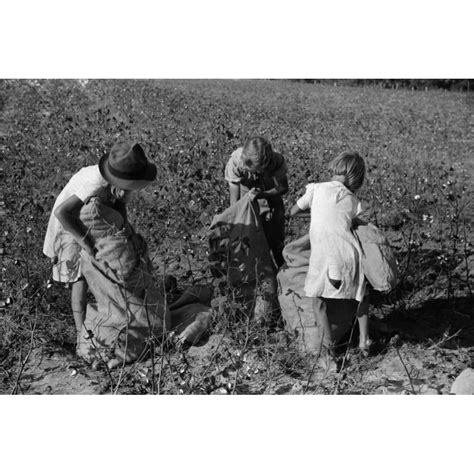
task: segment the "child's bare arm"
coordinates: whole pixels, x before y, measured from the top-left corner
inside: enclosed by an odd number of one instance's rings
[[[298,214],[302,213],[306,213],[309,211],[307,210],[302,210],[296,203],[290,210],[290,217],[293,217]]]
[[[85,203],[75,195],[72,195],[56,208],[55,215],[65,230],[70,233],[79,244],[89,255],[94,256],[94,249],[87,234],[87,230],[78,218],[76,217]]]
[[[236,203],[240,198],[240,185],[235,183],[229,183],[230,201],[230,205],[232,205]]]

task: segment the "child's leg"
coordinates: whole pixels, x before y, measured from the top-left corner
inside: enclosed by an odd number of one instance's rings
[[[82,278],[72,284],[71,305],[72,309],[77,332],[78,336],[79,336],[85,320],[87,303],[87,292],[88,286],[86,280]]]
[[[359,327],[359,331],[360,335],[359,340],[359,348],[363,351],[368,351],[371,342],[369,338],[369,315],[368,317],[369,309],[369,296],[367,293],[359,305],[357,313],[357,319]]]
[[[324,299],[315,297],[313,300],[313,310],[316,320],[318,331],[318,348],[321,352],[317,362],[319,366],[328,372],[332,372],[337,371],[337,363],[335,359],[334,343],[333,339],[332,330],[327,313],[327,304]]]
[[[313,309],[315,316],[318,329],[318,335],[319,343],[320,347],[325,349],[329,351],[333,356],[334,349],[334,345],[333,341],[332,330],[327,314],[327,307],[326,303],[323,299],[315,297],[313,300]]]

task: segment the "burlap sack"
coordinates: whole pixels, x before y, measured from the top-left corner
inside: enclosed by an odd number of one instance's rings
[[[319,298],[313,300],[305,296],[304,287],[311,249],[309,233],[288,244],[283,252],[286,264],[280,270],[277,276],[279,285],[278,296],[282,315],[288,331],[294,334],[300,350],[304,352],[318,352],[320,343],[316,322],[315,311],[322,310],[323,300]],[[397,267],[394,255],[386,238],[376,226],[357,219],[353,230],[363,250],[363,268],[366,277],[376,291],[388,291],[394,288],[397,282]],[[338,342],[351,328],[359,306],[356,300],[332,299],[325,298],[326,311],[332,328],[334,342]]]
[[[398,280],[398,271],[396,259],[388,241],[382,232],[375,225],[366,222],[360,219],[356,219],[353,224],[353,232],[359,242],[362,249],[362,264],[364,273],[366,278],[375,290],[382,292],[387,292],[393,290],[397,284]]]
[[[211,225],[209,234],[210,252],[209,259],[212,273],[216,276],[225,277],[232,288],[238,290],[245,299],[245,303],[257,318],[267,319],[275,309],[277,288],[276,277],[276,270],[272,259],[260,216],[258,203],[251,200],[247,193],[236,203],[214,218]]]
[[[309,262],[311,245],[308,234],[286,245],[283,254],[286,263],[280,270],[277,276],[278,282],[278,299],[281,310],[281,314],[285,322],[286,329],[295,336],[299,350],[306,353],[319,353],[321,341],[318,334],[318,328],[316,322],[315,311],[322,310],[323,301],[319,298],[313,299],[305,296],[304,289],[305,280]],[[336,343],[350,330],[353,319],[357,311],[358,303],[354,300],[345,300],[325,299],[326,310],[332,329],[334,341]]]
[[[77,351],[78,355],[91,362],[95,360],[113,360],[117,363],[134,361],[145,353],[150,338],[154,337],[161,341],[171,329],[181,335],[183,340],[193,343],[199,339],[208,327],[211,309],[202,302],[207,303],[212,293],[202,288],[193,290],[194,299],[171,314],[165,300],[163,286],[155,277],[153,268],[144,239],[131,228],[123,219],[118,212],[106,205],[99,199],[92,199],[82,208],[80,216],[81,220],[88,230],[92,242],[98,250],[94,259],[82,251],[81,260],[83,274],[96,301],[88,305],[84,326],[81,333]]]

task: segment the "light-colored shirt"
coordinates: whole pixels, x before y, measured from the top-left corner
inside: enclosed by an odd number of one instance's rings
[[[305,194],[296,202],[301,210],[311,209],[310,237],[311,251],[308,271],[305,283],[305,291],[307,297],[319,297],[362,300],[365,290],[365,279],[362,267],[362,258],[361,249],[351,230],[353,219],[362,212],[360,200],[341,183],[337,181],[321,183],[312,183],[307,186]],[[341,280],[341,285],[337,289],[329,280]]]
[[[81,201],[85,202],[91,197],[100,193],[108,184],[100,173],[98,165],[94,165],[83,168],[73,175],[69,181],[58,196],[53,207],[48,224],[43,249],[43,253],[50,258],[56,257],[53,248],[57,233],[63,228],[61,224],[54,214],[56,208],[66,200],[73,195],[77,196]]]

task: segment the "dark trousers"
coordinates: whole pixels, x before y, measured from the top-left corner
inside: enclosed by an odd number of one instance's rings
[[[277,267],[281,267],[285,262],[282,253],[284,247],[285,229],[285,211],[283,206],[277,206],[262,212],[262,220],[264,232]]]

